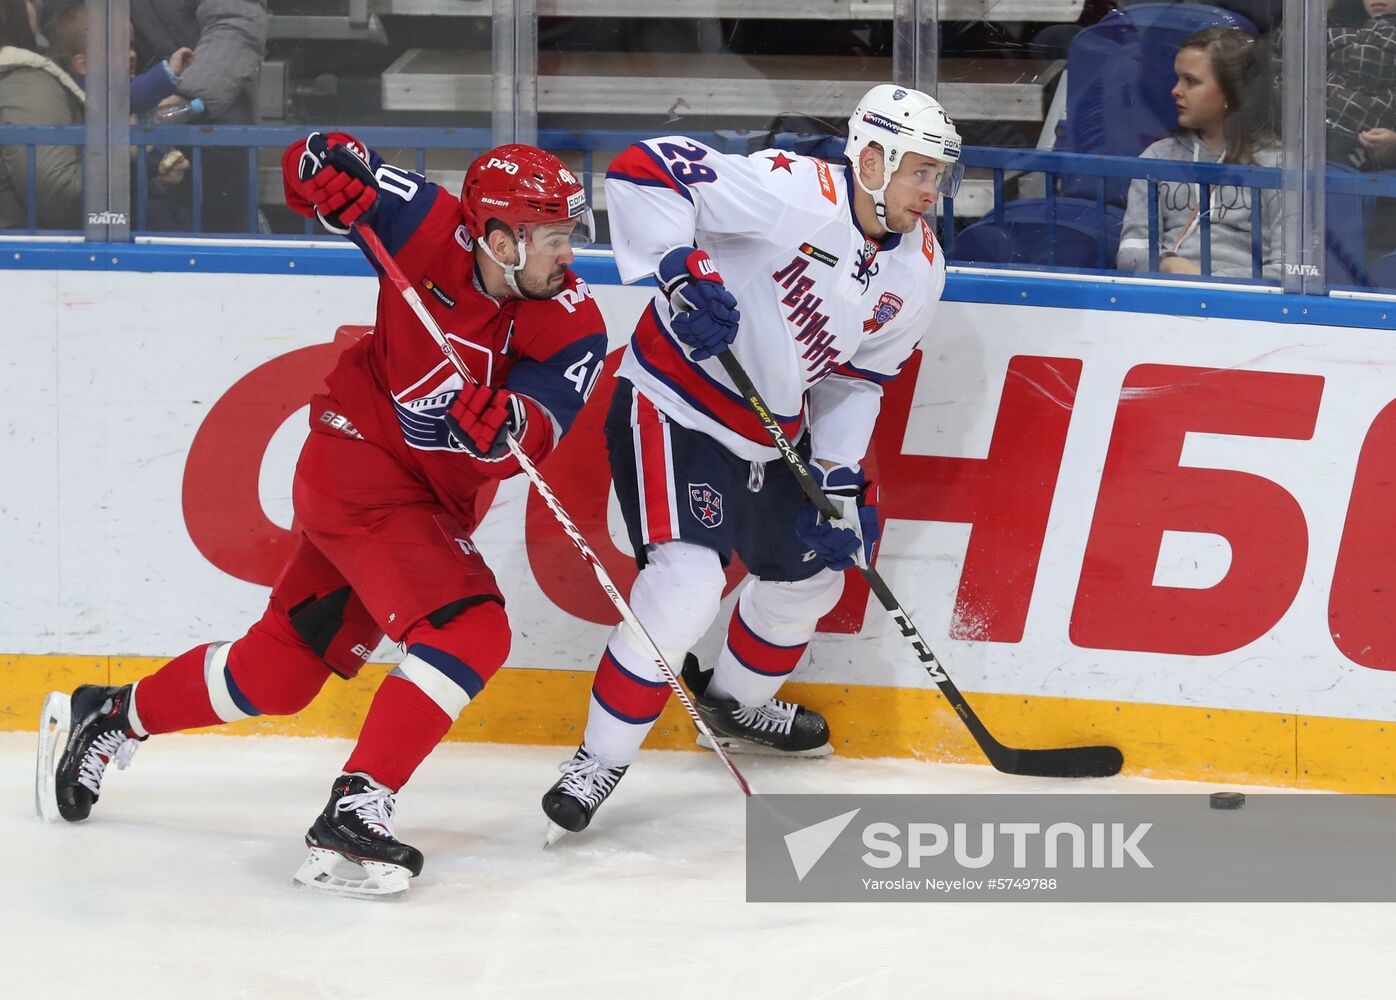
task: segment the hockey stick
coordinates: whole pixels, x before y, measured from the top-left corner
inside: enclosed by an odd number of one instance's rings
[[[645,654],[649,655],[701,734],[707,738],[745,796],[753,795],[750,785],[697,711],[688,694],[679,682],[676,674],[616,587],[598,558],[534,464],[512,435],[505,435],[509,450],[562,527],[593,571],[599,584],[625,621],[643,641]],[[357,232],[384,273],[464,380],[470,384],[477,384],[457,352],[425,306],[420,297],[373,230],[365,226],[354,226]]]
[[[1050,749],[1022,749],[1005,746],[990,733],[967,702],[875,568],[858,568],[883,607],[888,611],[926,670],[995,768],[1005,773],[1050,777],[1102,777],[1118,774],[1124,762],[1119,748],[1104,745]],[[788,466],[795,475],[804,493],[825,518],[839,520],[840,513],[815,481],[807,463],[797,452],[767,406],[751,379],[729,349],[718,355],[722,366],[758,417]]]

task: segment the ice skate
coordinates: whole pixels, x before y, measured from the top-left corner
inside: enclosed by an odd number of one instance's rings
[[[360,898],[393,898],[408,890],[410,878],[420,875],[425,860],[420,851],[397,840],[393,826],[394,793],[361,774],[345,774],[336,780],[328,804],[304,837],[311,852],[293,878],[297,883],[323,891]]]
[[[597,810],[614,789],[628,769],[628,765],[615,767],[607,766],[581,745],[573,758],[559,765],[563,775],[542,797],[542,808],[550,821],[544,847],[550,846],[567,833],[576,833],[586,829]]]
[[[57,691],[46,697],[41,716],[35,790],[37,813],[48,822],[62,818],[72,823],[86,819],[99,797],[106,768],[114,760],[120,769],[128,767],[139,741],[130,728],[128,712],[132,686],[118,687],[82,685],[69,697]],[[55,764],[54,758],[61,745],[62,751]]]
[[[821,757],[833,754],[827,722],[819,713],[801,706],[772,698],[761,706],[743,706],[732,700],[712,698],[705,696],[713,672],[702,670],[696,657],[690,653],[685,658],[682,677],[701,716],[723,747],[730,753],[792,757]],[[699,745],[712,749],[712,741],[700,733],[696,738]]]

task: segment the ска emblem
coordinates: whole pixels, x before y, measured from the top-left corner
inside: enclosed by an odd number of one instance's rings
[[[689,483],[688,490],[691,511],[704,527],[714,528],[721,524],[723,517],[723,499],[721,493],[707,483],[697,484]]]

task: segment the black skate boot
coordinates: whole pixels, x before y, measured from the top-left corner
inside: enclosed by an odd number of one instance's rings
[[[563,775],[542,797],[542,807],[550,822],[545,846],[550,845],[567,832],[579,832],[586,829],[598,808],[611,793],[628,769],[628,765],[613,767],[605,765],[582,745],[571,759],[559,765]]]
[[[732,700],[706,697],[706,692],[714,672],[702,670],[696,656],[690,653],[685,658],[682,677],[701,716],[723,747],[730,752],[766,755],[818,757],[833,753],[827,721],[819,713],[801,706],[772,698],[762,706],[743,706]],[[711,747],[710,741],[700,733],[697,740],[700,745]]]
[[[393,896],[406,891],[410,878],[420,874],[424,861],[422,852],[397,840],[393,826],[395,803],[393,792],[362,774],[342,774],[334,783],[329,801],[304,838],[311,853],[294,877],[297,882],[315,888],[350,896],[371,897]],[[364,877],[345,877],[335,873],[336,866],[345,859],[363,869]]]
[[[65,707],[68,736],[62,753],[52,774],[52,794],[59,816],[70,822],[85,820],[99,797],[106,768],[114,759],[121,770],[128,766],[140,739],[131,731],[128,714],[132,685],[118,688],[84,684],[75,690],[65,706],[61,694],[50,695],[46,703],[41,733],[39,786],[36,791],[42,816],[48,804],[48,792],[43,788],[46,765],[43,737],[55,731],[50,725],[61,726]]]

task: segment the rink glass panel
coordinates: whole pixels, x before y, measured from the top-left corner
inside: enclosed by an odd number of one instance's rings
[[[1174,165],[1174,186],[1192,184],[1203,202],[1222,189],[1244,200],[1281,191],[1279,274],[1224,279],[1242,286],[1282,285],[1289,293],[1394,287],[1382,230],[1396,196],[1396,171],[1359,171],[1326,163],[1324,118],[1325,24],[1321,6],[1286,0],[1277,25],[1257,11],[1276,4],[1112,4],[1083,0],[648,0],[269,0],[266,51],[254,84],[251,113],[165,127],[130,122],[126,57],[133,0],[91,0],[86,133],[48,131],[41,138],[86,145],[83,225],[43,227],[30,208],[21,231],[118,242],[133,238],[219,235],[281,239],[323,235],[283,206],[279,151],[310,127],[332,125],[363,134],[390,160],[456,190],[473,155],[500,141],[539,142],[585,177],[606,238],[603,173],[615,153],[637,137],[680,132],[739,153],[775,145],[832,156],[851,105],[872,83],[889,80],[935,92],[962,130],[969,176],[958,197],[937,211],[936,229],[952,263],[1036,272],[1115,275],[1120,221],[1130,179],[1149,172],[1136,153],[1171,127],[1172,48],[1189,29],[1235,23],[1266,50],[1283,34],[1282,54],[1271,66],[1276,120],[1282,124],[1282,163],[1273,169]],[[174,186],[157,180],[159,166],[174,150],[185,154],[190,167]],[[1122,115],[1110,104],[1128,90],[1139,114]],[[13,144],[33,143],[35,136],[11,131]],[[1210,226],[1204,213],[1198,224],[1206,243]],[[1148,43],[1129,47],[1130,31]],[[1197,280],[1145,272],[1162,280]]]

